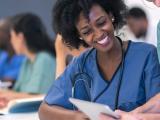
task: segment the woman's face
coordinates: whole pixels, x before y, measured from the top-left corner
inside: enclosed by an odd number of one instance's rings
[[[106,13],[99,5],[93,5],[90,11],[89,16],[89,20],[84,16],[82,12],[80,13],[78,21],[76,25],[77,28],[81,37],[83,38],[88,45],[93,47],[100,51],[105,52],[111,49],[113,45],[114,33],[114,28],[112,23],[112,19],[111,15]]]
[[[23,53],[24,49],[23,51],[24,47],[24,42],[23,38],[22,33],[17,33],[13,30],[11,30],[11,43],[13,47],[14,51],[15,49],[16,54],[23,54]]]

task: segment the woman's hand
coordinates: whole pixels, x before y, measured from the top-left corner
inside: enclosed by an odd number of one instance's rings
[[[133,114],[129,112],[126,112],[118,110],[114,112],[116,112],[120,117],[120,120],[144,120],[137,114]]]
[[[100,120],[117,120],[104,114],[100,114],[99,119]]]
[[[83,113],[79,111],[76,111],[75,114],[74,120],[89,120],[88,116]]]
[[[159,93],[153,97],[147,102],[143,105],[139,107],[132,111],[132,113],[160,113],[160,93]]]
[[[7,107],[9,100],[7,98],[1,97],[0,98],[0,109]]]
[[[11,93],[13,93],[11,91],[7,90],[3,89],[5,90],[1,89],[0,90],[0,109],[7,107],[9,101],[13,99],[13,97]]]
[[[142,120],[144,120],[137,115],[139,114],[133,114],[125,112],[118,110],[116,111],[115,111],[120,117],[118,120]],[[100,120],[116,120],[118,119],[113,118],[108,116],[104,114],[101,114],[100,116]]]

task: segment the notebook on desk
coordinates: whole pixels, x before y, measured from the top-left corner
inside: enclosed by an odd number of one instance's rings
[[[19,113],[32,112],[37,111],[40,105],[44,98],[45,97],[38,97],[34,98],[28,98],[18,99],[12,100],[8,103],[7,107],[6,107],[2,109],[0,109],[0,113],[1,115],[11,113]]]
[[[77,99],[71,98],[69,98],[69,101],[73,104],[81,111],[87,115],[90,119],[91,120],[97,120],[99,119],[99,115],[102,113],[103,113],[114,118],[119,118],[119,116],[113,111],[109,108],[109,106],[103,104],[95,103],[87,101]]]

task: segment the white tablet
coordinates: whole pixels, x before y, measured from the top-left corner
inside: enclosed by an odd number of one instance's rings
[[[81,111],[87,115],[90,119],[91,120],[97,120],[99,119],[99,115],[102,113],[107,114],[109,116],[111,116],[115,118],[119,118],[119,116],[106,105],[101,104],[97,103],[90,102],[82,100],[71,98],[69,98],[69,101],[73,104]]]

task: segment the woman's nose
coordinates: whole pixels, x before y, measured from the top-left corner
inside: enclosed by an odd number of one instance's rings
[[[103,37],[103,33],[100,29],[96,28],[95,27],[93,34],[94,32],[94,39],[96,40],[99,39],[97,40],[101,39],[102,35]]]

